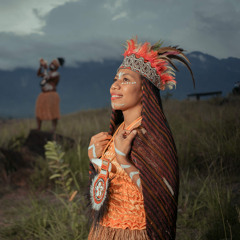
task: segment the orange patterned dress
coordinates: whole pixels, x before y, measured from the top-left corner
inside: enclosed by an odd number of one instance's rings
[[[49,91],[47,92],[41,92],[38,97],[36,103],[36,117],[40,119],[41,120],[47,120],[60,119],[60,108],[59,106],[60,102],[60,98],[57,92],[53,91]]]
[[[56,79],[53,80],[46,84],[46,86],[42,87],[42,91],[39,95],[36,101],[35,113],[36,117],[37,118],[41,120],[47,120],[60,119],[60,98],[57,92],[56,91],[56,87],[58,83],[59,79],[59,75],[56,71]]]
[[[108,212],[103,218],[98,229],[95,233],[91,231],[88,239],[99,239],[103,240],[116,239],[141,239],[145,240],[148,239],[146,231],[146,216],[144,206],[144,201],[143,196],[138,187],[134,184],[129,176],[122,167],[118,163],[115,155],[114,144],[114,138],[119,129],[123,127],[124,122],[118,129],[108,144],[106,148],[102,157],[106,158],[115,165],[117,170],[116,173],[109,172],[109,177],[111,181],[109,189],[109,195],[110,193]],[[130,130],[140,125],[142,118],[140,117],[125,129]]]

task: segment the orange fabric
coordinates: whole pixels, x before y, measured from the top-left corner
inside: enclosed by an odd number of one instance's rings
[[[109,208],[108,213],[103,219],[100,224],[106,227],[126,229],[137,230],[141,230],[146,229],[146,216],[144,208],[144,200],[142,194],[122,167],[118,163],[116,159],[113,140],[115,135],[114,135],[106,148],[106,152],[102,155],[111,161],[115,165],[117,169],[116,173],[110,172],[109,177],[111,180],[109,191],[110,195],[109,200]],[[134,121],[131,125],[126,128],[126,130],[130,130],[134,127],[139,126],[142,118],[140,117]],[[123,127],[123,123],[118,129],[115,134],[117,133],[120,128]]]
[[[140,230],[134,230],[118,228],[114,228],[106,227],[99,225],[95,229],[91,228],[90,231],[88,238],[88,240],[149,240],[146,229]]]
[[[60,107],[59,109],[60,98],[57,92],[53,91],[49,91],[51,92],[44,92],[40,93],[37,99],[36,104],[36,117],[40,119],[41,120],[48,120],[59,119],[60,117]]]

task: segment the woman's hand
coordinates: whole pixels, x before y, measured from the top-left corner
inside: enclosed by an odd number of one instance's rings
[[[101,157],[102,153],[109,141],[109,140],[113,137],[110,135],[106,132],[101,132],[101,133],[94,135],[91,139],[88,150],[88,155],[89,159],[97,158]]]
[[[47,69],[47,61],[42,58],[40,60],[40,66],[46,69]]]
[[[125,162],[130,151],[132,142],[138,132],[135,130],[130,131],[128,130],[119,130],[115,137],[114,142],[115,149],[117,160],[120,164],[121,163]]]

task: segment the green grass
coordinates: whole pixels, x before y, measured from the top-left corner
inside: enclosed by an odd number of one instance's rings
[[[172,130],[178,151],[180,171],[180,185],[177,230],[177,240],[230,240],[238,239],[240,234],[240,195],[239,191],[240,187],[240,159],[239,155],[240,137],[240,99],[230,97],[227,103],[221,104],[222,99],[213,99],[201,102],[168,100],[163,103],[164,110]],[[58,133],[73,138],[76,143],[73,148],[65,150],[64,160],[69,166],[75,180],[71,185],[72,190],[78,190],[78,194],[71,203],[67,198],[61,197],[63,190],[53,179],[49,180],[52,173],[46,160],[38,158],[36,162],[35,170],[31,177],[31,189],[35,196],[29,196],[26,192],[26,197],[10,203],[5,199],[6,195],[15,191],[9,187],[0,193],[0,218],[2,213],[5,217],[3,224],[0,220],[0,239],[86,239],[89,227],[87,223],[86,203],[82,200],[82,196],[88,180],[88,165],[87,148],[91,136],[102,131],[108,131],[110,109],[99,109],[70,114],[62,117],[57,128]],[[35,127],[35,119],[24,119],[22,120],[12,120],[2,126],[1,131],[0,146],[19,150],[30,129]],[[44,123],[44,130],[51,129],[51,123]],[[15,204],[10,208],[5,207]]]
[[[72,203],[67,204],[57,197],[53,195],[45,194],[41,198],[38,196],[33,196],[24,200],[25,203],[12,209],[8,214],[12,216],[5,223],[5,227],[0,230],[0,239],[22,240],[23,239],[30,240],[34,239],[45,240],[70,240],[87,239],[88,231],[87,221],[85,211],[84,209],[85,205],[82,199],[82,197],[78,196],[78,201],[74,203],[78,205],[77,211],[72,211],[77,209]],[[13,220],[13,213],[15,217]]]

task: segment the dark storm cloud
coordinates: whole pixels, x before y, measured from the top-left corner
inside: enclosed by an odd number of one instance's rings
[[[125,40],[137,35],[141,41],[147,40],[153,43],[160,39],[165,40],[166,44],[179,45],[190,51],[197,50],[203,51],[218,57],[239,56],[240,49],[238,44],[240,23],[239,16],[239,7],[238,0],[204,0],[200,1],[186,0],[181,1],[169,0],[105,0],[101,1],[97,0],[58,0],[45,1],[44,8],[38,6],[36,1],[26,0],[26,6],[22,6],[26,12],[21,23],[18,18],[11,17],[11,22],[18,21],[18,25],[14,28],[11,24],[8,28],[4,26],[0,27],[0,68],[13,68],[18,66],[37,67],[39,57],[43,57],[50,61],[57,56],[65,56],[68,65],[73,65],[78,61],[101,61],[107,58],[120,58],[123,51],[123,44]],[[26,10],[27,3],[30,8],[30,12]],[[7,11],[7,2],[5,2],[5,11]],[[29,26],[25,24],[29,17]],[[8,12],[14,7],[10,6]]]
[[[213,0],[209,1],[203,0],[202,5],[199,3],[198,7],[195,11],[196,25],[196,35],[201,36],[202,42],[205,45],[207,51],[211,53],[216,56],[226,57],[231,56],[240,57],[240,48],[238,42],[240,38],[240,2],[232,0],[227,1],[223,0]]]

